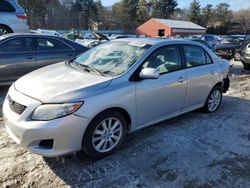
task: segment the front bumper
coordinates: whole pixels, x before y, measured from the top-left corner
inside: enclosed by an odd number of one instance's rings
[[[19,115],[11,110],[7,97],[4,102],[3,109],[4,118],[7,132],[10,136],[16,143],[32,152],[43,156],[50,157],[58,156],[74,152],[81,150],[82,144],[82,139],[86,128],[89,123],[89,119],[77,116],[73,114],[65,117],[56,119],[49,121],[31,121],[29,117],[30,117],[31,113],[35,110],[37,106],[41,105],[41,102],[24,95],[21,93],[15,90],[13,86],[12,86],[9,91],[8,95],[15,101],[17,101],[27,107],[21,115]],[[40,143],[48,140],[52,141],[51,147],[46,147]]]

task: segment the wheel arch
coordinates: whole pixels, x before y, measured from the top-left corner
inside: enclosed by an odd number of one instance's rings
[[[216,84],[214,86],[211,90],[212,91],[215,87],[219,86],[222,87],[223,86],[223,82],[221,81]]]
[[[219,88],[220,86],[222,90],[223,83],[224,82],[220,81],[216,83],[210,90],[206,98],[206,100],[204,104],[205,105],[208,98],[210,94],[213,90],[214,88],[219,86]]]
[[[116,111],[122,114],[124,117],[127,123],[127,130],[129,131],[131,127],[132,120],[131,116],[128,112],[128,111],[121,107],[111,107],[104,109],[97,113],[91,120],[89,124],[91,124],[91,123],[96,117],[105,112],[110,111]]]

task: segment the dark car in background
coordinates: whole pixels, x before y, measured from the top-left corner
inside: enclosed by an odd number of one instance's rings
[[[229,60],[233,58],[234,60],[239,61],[241,60],[241,54],[242,46],[244,43],[245,37],[247,36],[243,35],[231,35],[233,36],[228,36],[222,39],[220,43],[218,43],[215,47],[215,53],[222,58],[227,59]]]
[[[61,37],[35,34],[29,34],[9,34],[0,36],[0,85],[9,85],[20,77],[36,69],[55,63],[71,59],[89,49],[74,42]]]
[[[205,34],[207,35],[202,35],[200,39],[206,41],[209,45],[209,47],[210,45],[213,49],[214,47],[218,42],[218,39],[213,35],[211,35]]]

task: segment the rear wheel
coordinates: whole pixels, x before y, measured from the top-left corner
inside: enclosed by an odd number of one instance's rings
[[[0,36],[10,33],[12,33],[12,32],[8,27],[4,26],[0,26]]]
[[[120,113],[116,111],[110,110],[112,111],[106,111],[97,116],[90,124],[87,129],[84,136],[83,141],[83,149],[87,155],[91,156],[92,157],[99,158],[104,157],[111,154],[117,150],[121,144],[125,136],[127,127],[127,123],[123,115]]]
[[[222,94],[221,87],[219,86],[217,86],[213,88],[208,97],[206,103],[204,107],[205,112],[210,113],[211,113],[217,110],[219,107],[221,103],[222,99]]]

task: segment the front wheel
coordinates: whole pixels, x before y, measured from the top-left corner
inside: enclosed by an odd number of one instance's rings
[[[217,86],[213,88],[208,97],[204,107],[205,112],[210,113],[215,112],[219,107],[221,103],[222,99],[222,94],[221,87],[219,86]]]
[[[83,142],[83,149],[87,155],[97,158],[101,158],[111,154],[117,150],[121,144],[125,136],[127,127],[127,123],[124,117],[121,113],[111,110],[113,111],[107,111],[102,113],[95,118],[94,119],[90,124],[87,129],[84,135]]]

